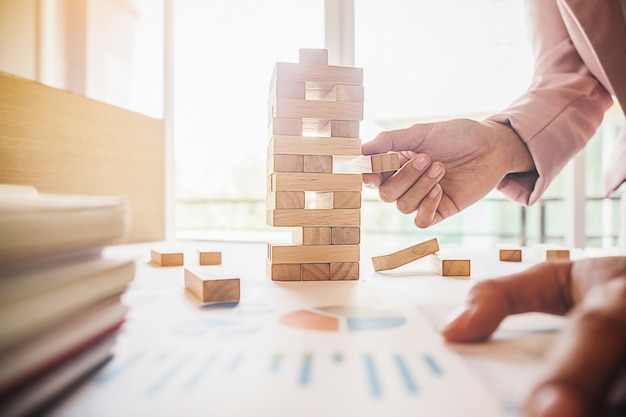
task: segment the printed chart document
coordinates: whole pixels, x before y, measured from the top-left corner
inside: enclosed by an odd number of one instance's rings
[[[241,302],[202,306],[183,290],[183,268],[161,268],[149,263],[149,249],[140,248],[146,259],[139,260],[137,277],[124,299],[132,307],[112,361],[53,411],[52,416],[231,416],[269,415],[276,416],[418,416],[519,416],[521,403],[541,368],[544,353],[563,321],[545,315],[523,315],[508,320],[490,343],[478,345],[446,345],[438,331],[447,316],[477,280],[487,277],[496,266],[504,273],[531,265],[498,266],[497,253],[476,251],[473,257],[476,272],[471,280],[456,280],[435,275],[428,260],[382,276],[368,269],[365,258],[360,282],[273,283],[263,274],[265,244],[224,244],[224,265],[216,268],[239,271],[242,282]],[[194,246],[190,244],[185,259],[193,259]],[[243,271],[240,259],[248,260]]]

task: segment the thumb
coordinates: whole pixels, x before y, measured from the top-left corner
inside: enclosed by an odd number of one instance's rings
[[[417,124],[405,129],[382,132],[373,140],[362,145],[362,155],[368,155],[386,153],[392,151],[417,151],[419,146],[431,128],[432,124]]]

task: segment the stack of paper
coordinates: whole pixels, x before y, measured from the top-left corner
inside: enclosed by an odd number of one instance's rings
[[[39,410],[90,372],[110,358],[116,335],[128,310],[119,300],[136,273],[133,260],[109,259],[102,256],[102,248],[123,239],[129,230],[129,208],[125,199],[116,197],[75,196],[40,194],[31,187],[1,185],[0,190],[0,416],[20,416]]]

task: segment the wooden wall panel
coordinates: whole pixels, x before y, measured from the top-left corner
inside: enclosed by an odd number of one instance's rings
[[[163,121],[142,115],[31,81],[0,73],[0,183],[34,185],[40,192],[100,195],[124,195],[130,200],[132,208],[132,227],[128,242],[163,240],[165,233],[165,149]]]

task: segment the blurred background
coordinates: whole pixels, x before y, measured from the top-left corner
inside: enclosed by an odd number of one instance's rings
[[[329,48],[331,65],[358,66],[364,68],[365,118],[360,127],[363,142],[373,139],[380,131],[405,127],[415,123],[459,117],[482,119],[506,107],[530,85],[533,63],[523,0],[415,0],[127,0],[0,0],[0,70],[164,120],[168,131],[168,229],[173,239],[263,239],[277,230],[265,225],[265,181],[268,85],[276,61],[297,62],[299,48]],[[505,243],[524,245],[543,243],[609,249],[617,245],[618,195],[603,199],[601,167],[624,121],[620,109],[611,108],[590,146],[567,167],[537,204],[527,209],[509,201],[496,191],[468,210],[424,231],[413,226],[413,215],[401,215],[392,204],[381,203],[375,190],[363,189],[362,233],[395,240],[415,241],[436,236],[443,244],[489,246]]]

